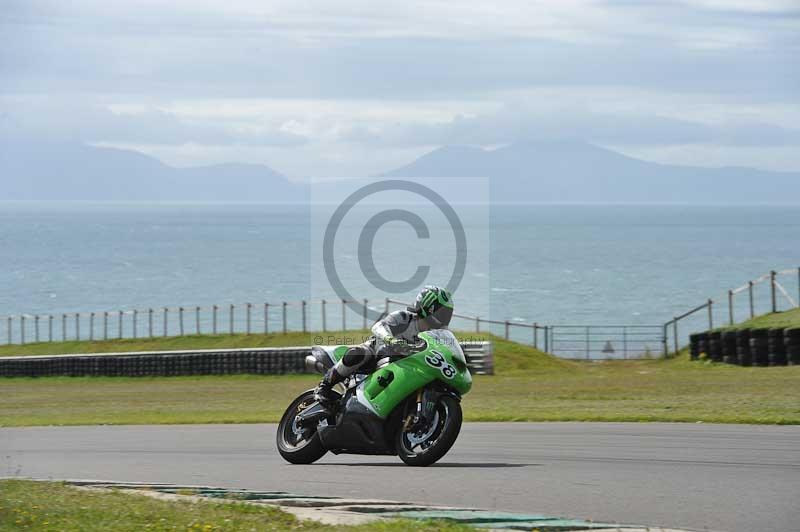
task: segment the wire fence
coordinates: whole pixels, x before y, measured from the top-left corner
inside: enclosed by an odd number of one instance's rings
[[[93,312],[80,312],[30,315],[24,314],[0,318],[0,344],[17,344],[86,340],[92,341],[118,339],[129,339],[214,334],[258,334],[358,329],[365,329],[369,326],[367,309],[381,311],[364,299],[359,301],[303,301],[271,303],[252,303],[198,306],[161,307]],[[358,312],[352,309],[352,303],[357,303]]]
[[[258,334],[366,329],[371,325],[370,312],[387,313],[395,308],[408,306],[407,302],[387,298],[355,301],[339,300],[290,301],[197,306],[161,307],[107,311],[46,314],[22,314],[0,318],[0,345],[86,340],[90,341],[183,336],[207,334]],[[612,358],[640,358],[675,353],[686,343],[689,333],[735,323],[765,313],[797,307],[800,302],[800,267],[769,273],[707,301],[661,325],[591,325],[526,323],[514,320],[495,320],[483,317],[454,313],[450,328],[461,331],[490,334],[535,347],[565,358],[605,359]]]
[[[777,271],[773,270],[743,285],[712,298],[708,298],[705,302],[665,323],[662,328],[666,339],[665,353],[677,353],[686,342],[689,333],[731,325],[766,313],[786,310],[800,306],[800,267]]]
[[[537,322],[527,323],[508,320],[496,320],[454,313],[451,328],[462,331],[473,331],[477,334],[487,332],[506,339],[530,345],[563,358],[585,359],[646,358],[659,356],[666,351],[666,339],[661,325],[544,325]],[[405,307],[407,303],[391,299],[386,299],[386,311],[393,305]]]
[[[555,325],[549,327],[549,346],[550,352],[565,358],[605,359],[616,358],[651,358],[660,357],[663,353],[666,340],[663,334],[663,327],[656,325]]]
[[[270,303],[252,303],[198,306],[164,307],[93,312],[79,312],[37,315],[23,314],[0,319],[5,325],[0,333],[0,343],[17,345],[42,342],[89,341],[185,336],[207,334],[258,334],[365,329],[371,326],[370,312],[387,313],[394,309],[407,307],[409,303],[386,298],[374,305],[368,300],[323,300]],[[636,326],[580,326],[591,336],[586,344],[582,335],[580,341],[571,337],[573,325],[548,326],[536,323],[489,319],[484,317],[454,314],[450,327],[462,332],[488,333],[510,340],[527,344],[564,357],[609,358],[644,356],[650,351],[649,343],[657,341],[649,338],[644,349]],[[608,345],[618,346],[608,350]]]

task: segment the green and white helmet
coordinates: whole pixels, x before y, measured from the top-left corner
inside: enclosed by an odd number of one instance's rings
[[[417,297],[413,308],[409,309],[429,323],[432,329],[438,329],[447,327],[451,320],[454,308],[452,296],[448,290],[432,285],[427,285],[422,290]]]

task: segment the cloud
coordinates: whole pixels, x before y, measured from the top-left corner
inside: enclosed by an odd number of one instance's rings
[[[341,2],[147,2],[132,4],[84,0],[70,3],[34,1],[11,3],[0,17],[0,62],[5,92],[38,92],[44,87],[69,92],[165,95],[184,97],[234,96],[243,97],[375,98],[460,97],[482,91],[545,85],[625,84],[669,90],[744,91],[773,95],[796,89],[800,77],[790,69],[800,42],[800,25],[791,18],[751,17],[749,12],[718,12],[678,2],[660,2],[645,8],[642,3],[617,5],[586,1],[532,2],[514,1],[493,5],[482,2],[447,3],[414,1],[384,5],[352,0]]]
[[[96,0],[6,0],[0,13],[0,111],[5,112],[5,131],[135,147],[185,162],[207,160],[209,152],[222,160],[251,159],[274,152],[288,172],[326,173],[332,168],[363,169],[358,158],[368,158],[376,173],[394,165],[397,157],[442,144],[498,144],[531,137],[578,137],[602,143],[644,147],[676,145],[773,147],[797,145],[797,112],[780,112],[800,105],[800,70],[793,67],[800,52],[800,17],[795,0],[688,0],[682,1],[512,0],[495,4],[471,0],[455,3],[416,0],[378,4],[364,0],[292,2],[284,1],[143,0],[133,3]]]
[[[776,145],[800,144],[800,130],[764,123],[741,121],[732,123],[710,124],[652,115],[624,113],[602,113],[570,108],[537,110],[511,104],[494,113],[475,116],[458,116],[446,122],[421,124],[390,124],[385,127],[354,127],[346,137],[348,140],[382,145],[432,145],[455,144],[482,145],[504,144],[526,139],[578,138],[597,143],[651,146],[699,143],[715,143],[729,145],[765,146]]]
[[[236,120],[221,121],[200,117],[182,116],[150,106],[140,107],[132,111],[116,112],[104,105],[78,104],[64,100],[29,98],[6,98],[1,100],[5,109],[0,126],[0,134],[10,137],[23,137],[56,140],[68,139],[91,143],[103,142],[112,143],[142,143],[172,145],[183,144],[289,146],[304,144],[309,140],[290,122],[276,122],[269,117],[253,116],[246,121]]]

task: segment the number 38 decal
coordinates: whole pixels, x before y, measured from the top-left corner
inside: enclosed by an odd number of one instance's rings
[[[448,363],[444,357],[440,352],[433,350],[430,355],[425,356],[425,360],[427,364],[435,368],[439,368],[444,377],[451,380],[455,375],[456,371],[454,367]]]

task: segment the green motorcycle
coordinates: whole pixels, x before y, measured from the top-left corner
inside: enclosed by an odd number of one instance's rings
[[[331,406],[325,406],[314,400],[314,390],[308,390],[295,399],[282,416],[277,433],[277,447],[282,457],[292,464],[311,464],[330,451],[336,454],[398,455],[407,465],[424,466],[432,464],[445,455],[455,442],[462,424],[461,396],[471,390],[472,380],[463,351],[451,330],[441,329],[419,333],[420,342],[409,355],[400,357],[387,353],[370,367],[363,367],[339,386],[340,398]],[[348,346],[314,346],[305,366],[322,374],[344,356]]]

